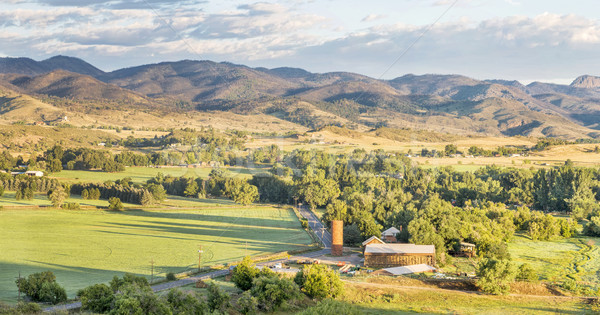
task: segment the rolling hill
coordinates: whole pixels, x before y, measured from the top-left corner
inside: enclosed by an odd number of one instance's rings
[[[39,62],[26,58],[0,58],[0,88],[4,87],[25,95],[40,98],[47,96],[74,101],[80,107],[85,107],[87,103],[105,102],[122,105],[121,110],[145,109],[150,115],[152,110],[160,111],[162,116],[174,111],[193,113],[229,112],[238,115],[266,115],[278,120],[310,128],[318,128],[328,125],[343,125],[361,129],[384,126],[419,129],[458,134],[547,136],[573,139],[595,137],[600,133],[600,77],[580,76],[570,86],[535,82],[526,86],[516,81],[498,80],[478,80],[460,75],[410,74],[390,80],[380,80],[349,72],[313,73],[302,69],[285,67],[272,69],[250,67],[223,62],[185,60],[146,65],[104,72],[77,58],[58,56]]]

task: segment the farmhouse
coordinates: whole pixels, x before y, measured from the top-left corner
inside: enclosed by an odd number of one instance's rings
[[[435,265],[435,245],[396,244],[370,244],[365,247],[364,256],[364,263],[365,267],[383,268],[399,266],[415,265],[420,264]]]
[[[362,242],[362,246],[364,247],[370,244],[386,244],[382,240],[375,236],[373,236]]]
[[[401,231],[394,227],[392,227],[382,232],[382,239],[387,243],[396,243],[397,241],[397,233],[398,235]]]

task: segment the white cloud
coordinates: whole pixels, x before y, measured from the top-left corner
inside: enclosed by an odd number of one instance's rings
[[[383,19],[387,17],[387,15],[377,14],[370,14],[366,16],[360,21],[363,22],[369,22]]]

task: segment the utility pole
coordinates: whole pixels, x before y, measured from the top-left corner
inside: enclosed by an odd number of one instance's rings
[[[201,260],[203,251],[202,249],[202,245],[199,245],[198,256],[199,254],[198,259],[198,272],[202,271],[201,270]]]
[[[151,264],[151,279],[150,283],[152,284],[153,283],[154,269],[154,263],[155,263],[153,259],[152,258],[150,262]]]

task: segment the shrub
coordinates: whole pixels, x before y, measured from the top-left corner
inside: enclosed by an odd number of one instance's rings
[[[336,273],[327,266],[323,265],[306,265],[301,271],[297,273],[294,282],[300,286],[301,290],[309,296],[313,298],[321,299],[329,297],[335,297],[340,295],[343,291],[343,284],[340,279],[338,274]]]
[[[516,273],[514,265],[508,260],[501,260],[484,258],[479,264],[477,274],[479,277],[477,284],[483,292],[494,294],[507,294],[510,289],[510,283],[515,279]]]
[[[519,267],[516,277],[516,280],[525,281],[536,281],[539,279],[537,274],[533,268],[529,264],[525,263]]]
[[[170,272],[166,274],[166,280],[170,281],[174,281],[177,280],[177,279],[174,273]]]
[[[300,296],[300,290],[296,283],[289,279],[285,278],[280,278],[276,273],[271,275],[264,275],[255,279],[251,290],[251,294],[256,297],[260,308],[268,312],[272,311],[280,307],[285,303],[289,301],[294,300]]]
[[[243,314],[252,314],[256,313],[258,306],[258,302],[257,298],[251,295],[249,291],[245,291],[240,297],[237,302],[239,311]]]
[[[150,287],[147,279],[143,277],[127,273],[121,280],[118,276],[114,276],[112,280],[108,283],[113,291],[116,292],[120,290],[127,285],[131,285],[132,284],[136,285],[140,287]]]
[[[254,278],[258,275],[259,271],[252,263],[251,257],[246,256],[239,265],[234,268],[232,272],[232,282],[240,289],[245,291],[250,289],[252,286]]]
[[[16,282],[19,291],[30,297],[33,301],[40,302],[48,302],[54,304],[56,304],[67,300],[66,290],[56,283],[56,278],[51,271],[44,271],[46,272],[35,273],[30,275],[26,278],[19,278]]]
[[[79,291],[77,295],[81,301],[83,310],[88,310],[97,313],[104,313],[109,311],[112,307],[115,300],[115,296],[113,292],[110,287],[105,284],[95,284]]]
[[[207,299],[208,305],[211,311],[219,311],[223,312],[230,304],[230,296],[225,292],[218,286],[212,281],[208,286],[208,292]]]
[[[71,210],[76,210],[80,209],[80,204],[75,202],[70,202],[62,204],[61,208]]]
[[[109,204],[108,209],[113,210],[123,210],[123,205],[121,201],[118,197],[110,197],[109,200]]]
[[[199,299],[199,297],[191,294],[182,292],[181,290],[175,289],[171,289],[165,298],[166,302],[169,306],[173,312],[173,314],[204,314],[208,313],[208,308],[206,304]]]

